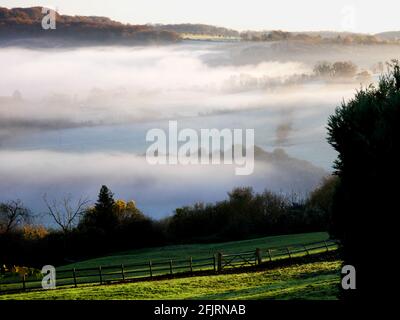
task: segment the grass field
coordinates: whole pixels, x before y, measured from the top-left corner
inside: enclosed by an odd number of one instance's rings
[[[56,300],[92,300],[96,299],[105,300],[133,299],[137,300],[166,299],[203,299],[207,300],[220,299],[224,300],[245,299],[325,299],[332,300],[337,299],[338,287],[340,280],[340,261],[330,261],[322,262],[318,261],[297,265],[287,266],[273,269],[246,273],[215,275],[142,282],[124,284],[83,286],[77,288],[49,290],[6,295],[0,295],[0,299],[31,300],[43,299]]]
[[[267,248],[283,246],[287,246],[327,240],[329,236],[326,232],[315,232],[317,233],[294,234],[290,235],[274,236],[253,239],[249,240],[226,242],[222,243],[204,244],[177,245],[136,250],[120,253],[99,258],[82,261],[57,268],[58,271],[65,270],[69,270],[73,268],[88,268],[111,265],[140,263],[146,261],[151,260],[155,261],[159,260],[180,259],[185,259],[191,257],[199,259],[211,257],[218,252],[223,252],[224,254],[241,252],[255,250],[255,248]]]
[[[106,268],[103,272],[103,282],[121,281],[121,264],[125,265],[158,261],[158,267],[154,263],[153,270],[153,276],[162,275],[170,271],[165,271],[166,260],[174,259],[174,273],[178,272],[189,271],[187,258],[202,259],[207,258],[205,266],[193,264],[193,270],[197,271],[204,270],[212,271],[215,266],[211,260],[211,267],[209,259],[217,252],[222,252],[226,254],[253,251],[257,248],[263,249],[279,247],[287,247],[313,242],[322,241],[328,239],[328,234],[323,232],[315,233],[300,234],[266,237],[248,240],[211,244],[198,244],[169,246],[136,250],[83,261],[57,268],[57,287],[66,286],[62,292],[68,292],[73,285],[72,268],[77,268],[79,290],[88,291],[102,291],[97,285],[99,281],[98,267]],[[247,284],[246,275],[229,275],[209,276],[210,284],[206,277],[190,277],[190,285],[186,284],[184,280],[175,279],[164,282],[160,281],[156,284],[168,288],[172,284],[178,286],[183,285],[188,288],[192,285],[201,291],[208,292],[212,295],[214,291],[207,290],[209,286],[218,288],[218,285],[212,282],[216,280],[221,282],[226,277],[232,281],[234,290],[237,282]],[[149,277],[148,263],[138,269],[125,268],[125,278]],[[21,279],[11,279],[4,278],[0,283],[0,291],[15,290],[20,290],[22,285]],[[265,287],[263,283],[274,273],[260,273],[247,273],[258,278],[261,287]],[[325,265],[321,263],[316,265],[310,265],[312,272],[321,274],[325,276]],[[41,278],[26,282],[26,287],[32,289],[41,287]],[[283,289],[287,291],[290,286],[291,281],[285,278],[281,284]],[[157,282],[153,282],[140,284],[138,288],[142,286],[147,290]],[[298,268],[293,270],[288,269],[289,274],[295,276],[294,282],[296,283]],[[195,297],[196,293],[188,289],[186,298]],[[48,293],[35,293],[33,297],[46,297]],[[315,253],[325,252],[325,247],[311,251]],[[181,297],[173,295],[176,290],[171,289],[170,296],[175,299]],[[223,285],[220,289],[222,295],[223,290],[231,290]],[[95,294],[88,294],[87,299],[95,298]],[[304,251],[298,255],[292,253],[292,257],[305,255]],[[302,279],[299,288],[308,282]],[[264,250],[264,262],[269,260]],[[115,300],[121,298],[118,294],[117,288]],[[288,256],[284,248],[283,248],[283,256]],[[30,297],[30,293],[22,296],[20,297]],[[278,252],[282,249],[276,249],[271,252]],[[152,297],[145,295],[144,300]],[[113,296],[105,290],[107,296]],[[273,256],[274,261],[280,257]],[[135,289],[136,285],[128,288]],[[305,274],[309,270],[305,267]],[[200,290],[201,285],[206,287]],[[132,298],[136,297],[134,291]],[[318,287],[322,283],[316,283]],[[183,269],[178,268],[181,264]],[[5,297],[12,297],[11,294]]]

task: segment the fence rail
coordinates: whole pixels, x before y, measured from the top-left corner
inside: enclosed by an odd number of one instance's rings
[[[181,273],[191,274],[200,271],[220,272],[227,269],[257,265],[283,259],[289,259],[334,250],[339,247],[339,242],[335,240],[327,240],[325,241],[308,243],[304,244],[279,247],[258,248],[252,251],[224,254],[220,252],[211,257],[201,258],[175,259],[155,261],[150,260],[145,262],[129,264],[109,265],[87,268],[76,268],[56,270],[56,279],[57,287],[76,287],[80,285],[97,283],[101,285],[116,282],[126,281],[138,279],[150,279],[157,276],[166,276]],[[42,278],[23,275],[20,279],[0,279],[0,294],[7,292],[15,292],[24,291],[42,288]]]

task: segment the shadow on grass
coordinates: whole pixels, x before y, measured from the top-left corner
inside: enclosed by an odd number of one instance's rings
[[[292,299],[299,300],[337,300],[339,292],[338,283],[339,283],[338,276],[329,271],[315,277],[315,273],[311,274],[307,277],[304,277],[300,280],[281,280],[279,281],[270,279],[274,282],[272,283],[263,285],[259,285],[249,288],[237,290],[229,290],[219,293],[196,296],[190,299],[199,300],[227,300],[244,299],[255,300],[259,299],[282,300]]]

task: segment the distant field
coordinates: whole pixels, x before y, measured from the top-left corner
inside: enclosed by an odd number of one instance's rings
[[[89,268],[101,266],[124,264],[133,264],[151,260],[185,259],[191,257],[199,259],[211,257],[218,252],[223,252],[224,254],[255,250],[257,248],[267,248],[294,245],[327,240],[329,236],[326,232],[315,232],[317,233],[294,234],[290,235],[274,236],[260,238],[248,240],[227,242],[222,243],[204,244],[177,245],[143,249],[126,252],[89,260],[83,261],[56,268],[58,271],[65,270],[70,270],[73,268]]]
[[[244,299],[321,299],[333,300],[338,298],[338,286],[340,282],[340,261],[328,261],[326,262],[312,262],[299,265],[294,265],[268,270],[245,273],[204,276],[132,283],[126,284],[84,286],[76,288],[32,292],[8,295],[0,295],[0,299],[22,299],[30,300],[45,299],[54,300],[58,299],[65,300],[90,300],[99,299],[108,300],[131,299],[140,300],[163,299],[204,299],[208,300],[219,299],[227,300]]]
[[[234,37],[220,36],[214,35],[198,34],[194,34],[185,33],[181,34],[181,37],[186,40],[195,40],[214,41],[239,41],[240,39],[240,37]]]

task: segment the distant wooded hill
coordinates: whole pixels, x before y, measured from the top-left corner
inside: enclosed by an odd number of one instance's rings
[[[339,44],[347,45],[356,44],[383,44],[392,43],[393,41],[373,35],[356,33],[336,32],[287,32],[279,30],[273,30],[271,31],[245,31],[240,34],[242,40],[251,41],[299,41],[320,44],[318,43]]]
[[[133,25],[117,22],[105,17],[56,15],[56,30],[44,30],[41,23],[44,16],[42,12],[42,7],[20,8],[9,9],[0,7],[0,42],[16,42],[18,45],[18,40],[50,40],[50,44],[64,44],[84,42],[85,43],[93,43],[100,42],[104,43],[127,44],[149,42],[174,42],[179,40],[179,35],[171,31],[158,30],[148,25]]]
[[[352,44],[377,44],[398,43],[400,39],[400,32],[386,32],[374,35],[344,32],[332,32],[328,31],[312,32],[287,32],[279,30],[261,31],[245,31],[241,32],[231,29],[203,24],[152,24],[140,25],[124,24],[105,17],[56,15],[56,30],[43,30],[41,23],[43,18],[42,7],[20,8],[9,9],[0,7],[0,45],[34,45],[45,46],[85,44],[120,44],[153,43],[169,43],[178,41],[190,35],[201,35],[222,38],[235,38],[247,41],[297,41],[313,43],[330,43],[347,45]]]
[[[376,34],[375,36],[380,38],[383,39],[394,41],[396,41],[400,40],[400,31],[391,31],[387,32],[384,32]]]

